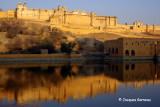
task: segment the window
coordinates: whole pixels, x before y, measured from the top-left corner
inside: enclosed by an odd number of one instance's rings
[[[118,54],[118,48],[116,48],[115,53]]]
[[[128,70],[129,70],[129,64],[127,64],[126,66],[125,64],[125,69]]]
[[[112,52],[111,51],[110,47],[108,50],[108,53]]]
[[[115,69],[117,73],[118,71],[118,66],[116,64]]]
[[[112,48],[112,54],[114,54],[114,48]]]
[[[131,67],[132,70],[135,70],[135,64],[132,64]]]
[[[132,50],[131,53],[132,56],[135,56],[135,50]]]
[[[112,70],[114,73],[114,65],[112,65]]]
[[[126,50],[125,52],[125,56],[129,56],[129,50]]]

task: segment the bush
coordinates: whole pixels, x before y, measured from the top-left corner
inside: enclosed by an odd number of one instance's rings
[[[76,45],[76,43],[72,42],[67,43],[69,44],[65,43],[61,43],[61,49],[60,47],[61,52],[65,52],[66,54],[70,55],[73,50],[73,49]]]
[[[41,49],[48,49],[48,52],[49,54],[57,52],[55,51],[55,47],[54,46],[49,44],[44,44],[46,45],[34,46],[26,49],[21,52],[23,54],[41,54]]]

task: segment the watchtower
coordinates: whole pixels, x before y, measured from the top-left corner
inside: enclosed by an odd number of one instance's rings
[[[25,1],[23,5],[21,2],[19,2],[17,8],[17,9],[21,10],[22,9],[26,9],[27,7],[27,3]]]

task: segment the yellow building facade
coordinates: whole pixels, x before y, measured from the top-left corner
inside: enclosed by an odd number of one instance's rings
[[[122,59],[126,59],[124,58],[129,59],[153,59],[155,56],[160,54],[160,40],[156,39],[140,38],[118,38],[120,39],[105,41],[104,51],[106,56],[106,59],[117,59],[115,60]]]

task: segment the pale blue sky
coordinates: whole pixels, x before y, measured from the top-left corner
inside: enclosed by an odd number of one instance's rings
[[[93,11],[97,14],[100,15],[113,16],[117,16],[120,24],[123,24],[127,22],[131,24],[135,21],[143,21],[145,25],[146,24],[155,24],[160,25],[160,0],[0,0],[0,8],[2,8],[4,10],[11,9],[15,9],[17,5],[18,2],[22,2],[26,1],[29,8],[51,9],[54,9],[58,7],[58,5],[62,5],[66,6],[68,10],[72,11],[73,10],[86,10],[84,11],[89,12]]]

